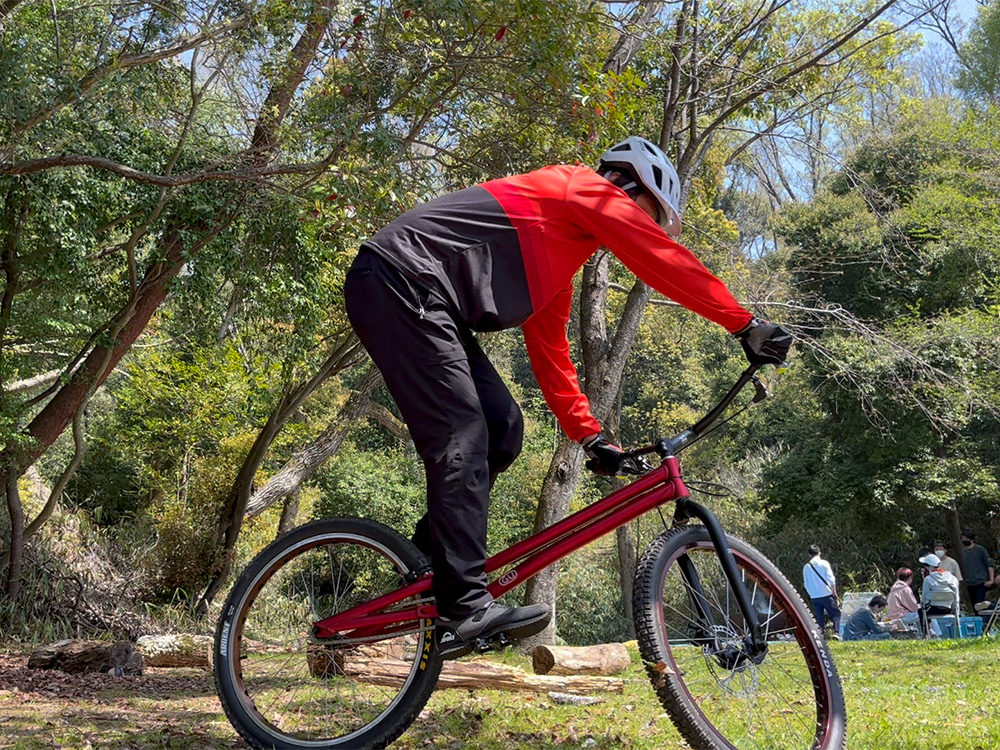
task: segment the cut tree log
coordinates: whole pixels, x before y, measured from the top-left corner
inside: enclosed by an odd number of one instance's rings
[[[534,672],[539,675],[612,675],[622,673],[630,665],[630,657],[625,647],[620,642],[583,647],[566,647],[539,645],[532,651],[532,663]]]
[[[351,648],[339,649],[317,644],[309,644],[307,648],[307,661],[312,677],[329,677],[345,674],[345,661],[389,659],[402,662],[407,659],[407,654],[414,651],[417,641],[409,635],[403,637],[367,644],[361,644]]]
[[[133,643],[127,641],[111,642],[87,640],[66,640],[37,648],[29,657],[28,668],[35,669],[53,669],[71,673],[96,672],[112,673],[120,676],[133,675],[141,675],[143,671],[143,660]]]
[[[516,691],[545,692],[553,691],[576,694],[595,692],[606,692],[621,693],[624,689],[624,682],[618,678],[589,676],[543,676],[529,674],[517,668],[482,660],[468,662],[451,662],[445,663],[437,684],[438,688],[492,689]],[[341,665],[338,660],[337,667],[343,669],[345,674],[373,684],[399,686],[409,673],[411,663],[396,659],[374,659],[350,657]]]
[[[189,667],[207,669],[211,667],[211,656],[213,640],[210,636],[183,634],[170,634],[166,635],[152,635],[142,636],[137,639],[137,647],[146,665],[152,667]]]

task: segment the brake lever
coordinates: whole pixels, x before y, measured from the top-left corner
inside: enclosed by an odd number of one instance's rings
[[[751,403],[757,403],[770,397],[773,386],[779,377],[785,373],[789,368],[788,362],[784,362],[774,366],[773,374],[770,379],[766,380],[755,374],[751,379],[755,392],[754,396]]]
[[[653,469],[655,467],[640,456],[628,456],[622,463],[619,469],[620,474],[625,475],[641,475]]]

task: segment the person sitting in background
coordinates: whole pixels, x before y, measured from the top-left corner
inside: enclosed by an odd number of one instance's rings
[[[852,614],[845,625],[844,634],[844,641],[877,640],[890,639],[889,627],[878,622],[878,617],[886,606],[886,599],[880,595],[876,595],[870,600],[868,605],[857,610]]]
[[[958,614],[959,593],[958,582],[955,577],[940,566],[940,560],[936,554],[928,554],[918,559],[924,567],[924,575],[921,598],[925,618],[937,616]],[[925,633],[929,631],[925,624]]]
[[[911,570],[904,567],[896,570],[896,580],[890,590],[887,601],[887,614],[890,619],[900,621],[905,625],[912,628],[920,629],[920,606],[911,587],[913,574]]]

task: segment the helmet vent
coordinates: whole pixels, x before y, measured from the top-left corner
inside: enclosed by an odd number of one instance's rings
[[[631,151],[631,147],[629,143],[624,143],[610,149],[610,151],[618,152],[627,151]]]
[[[652,170],[657,187],[662,189],[663,183],[663,174],[661,169],[657,166],[653,165]]]

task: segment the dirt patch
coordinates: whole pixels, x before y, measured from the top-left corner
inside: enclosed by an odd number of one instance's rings
[[[73,675],[54,670],[29,670],[26,655],[0,655],[0,750],[25,750],[37,748],[116,748],[129,749],[166,748],[187,750],[197,748],[246,748],[229,724],[216,697],[211,672],[192,669],[149,668],[140,677],[120,677],[104,674]]]

